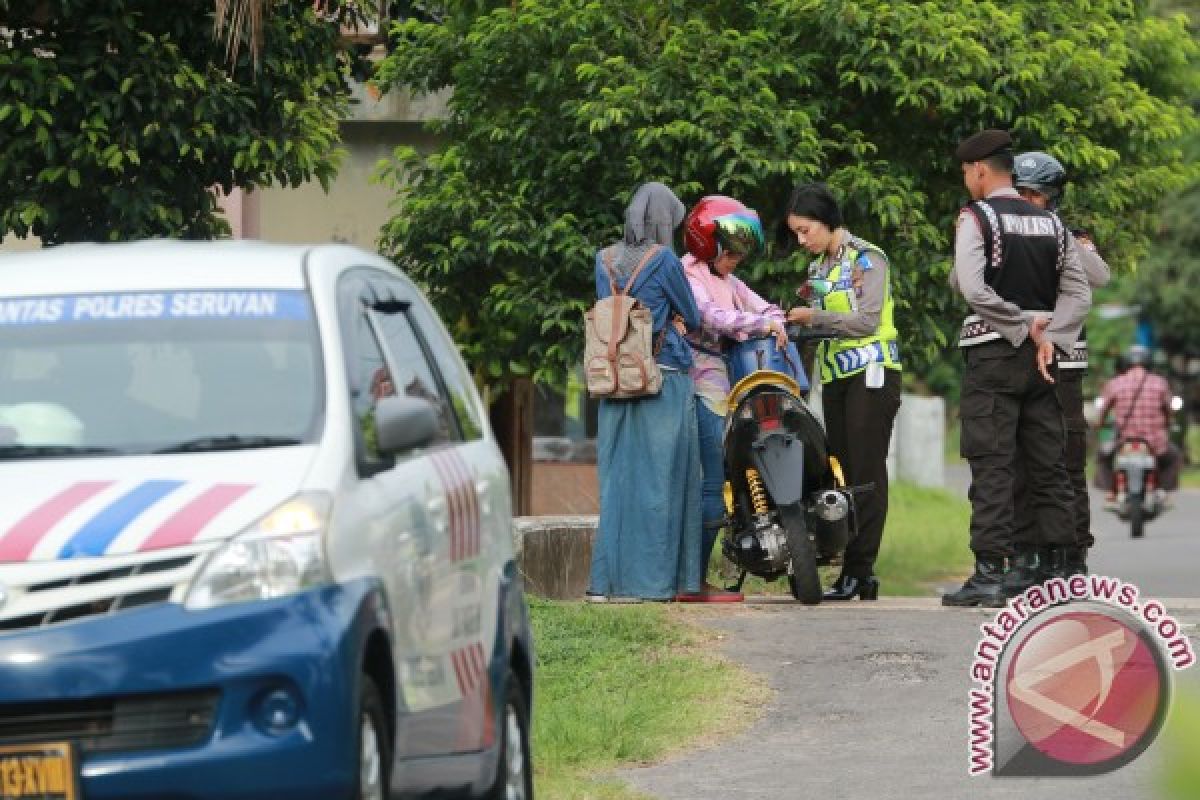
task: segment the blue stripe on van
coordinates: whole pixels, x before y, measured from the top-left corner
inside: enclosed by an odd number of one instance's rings
[[[185,482],[160,480],[143,482],[106,507],[85,524],[63,547],[59,555],[60,559],[103,555],[109,546],[129,524],[154,504],[183,485]]]

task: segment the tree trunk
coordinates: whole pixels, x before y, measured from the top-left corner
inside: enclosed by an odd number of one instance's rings
[[[534,393],[532,380],[524,377],[515,377],[493,398],[489,412],[491,424],[510,472],[514,516],[526,516],[532,514],[533,418]]]

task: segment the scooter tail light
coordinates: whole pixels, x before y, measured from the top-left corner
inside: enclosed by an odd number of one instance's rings
[[[759,426],[761,430],[767,431],[780,429],[782,425],[782,404],[779,397],[773,394],[766,394],[755,399],[754,409],[759,421]]]

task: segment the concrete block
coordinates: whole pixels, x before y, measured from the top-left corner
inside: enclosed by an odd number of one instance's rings
[[[519,517],[514,520],[516,558],[527,592],[546,598],[570,600],[581,599],[586,592],[591,562],[591,554],[599,517],[594,515]]]
[[[942,487],[944,479],[945,404],[942,398],[903,394],[901,405],[894,424],[886,461],[890,480],[902,480],[920,485]],[[823,422],[821,386],[816,383],[807,401],[814,414]]]
[[[940,397],[927,397],[905,394],[896,421],[893,439],[895,444],[896,466],[894,473],[899,479],[922,486],[943,487],[945,483],[945,465],[944,460],[946,413],[944,400]]]

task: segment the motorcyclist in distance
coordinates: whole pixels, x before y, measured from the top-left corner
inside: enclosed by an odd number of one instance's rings
[[[1114,440],[1144,439],[1156,457],[1164,505],[1171,506],[1171,493],[1178,488],[1181,454],[1169,439],[1168,432],[1171,411],[1172,393],[1166,379],[1148,369],[1149,351],[1142,345],[1133,345],[1126,353],[1123,364],[1124,370],[1103,386],[1100,422],[1101,427],[1111,413],[1116,427]],[[1113,508],[1117,500],[1112,472],[1112,453],[1098,453],[1096,479],[1097,485],[1108,490],[1105,506]]]

